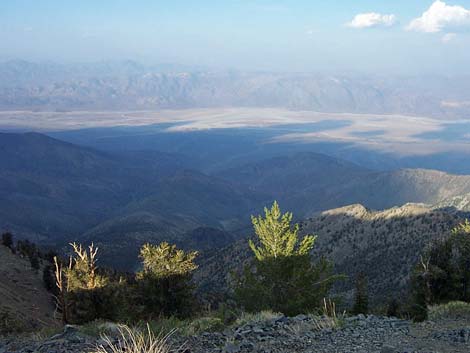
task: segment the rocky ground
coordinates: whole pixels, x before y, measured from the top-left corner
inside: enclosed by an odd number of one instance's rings
[[[345,319],[341,327],[331,328],[327,321],[320,320],[302,315],[293,318],[279,317],[262,322],[250,323],[226,329],[222,332],[207,332],[194,336],[184,338],[175,336],[174,341],[178,345],[185,341],[185,353],[243,353],[247,352],[274,353],[286,352],[291,353],[355,352],[374,353],[405,353],[470,352],[470,320],[451,320],[416,324],[400,319],[360,315]],[[74,327],[69,326],[61,333],[46,339],[23,339],[13,338],[0,340],[0,353],[13,352],[69,353],[92,352],[95,345],[104,343],[101,339],[84,335]]]

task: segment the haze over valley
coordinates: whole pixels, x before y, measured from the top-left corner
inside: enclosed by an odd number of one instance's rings
[[[415,202],[433,206],[470,193],[469,138],[469,106],[454,102],[466,102],[466,78],[406,78],[367,76],[332,76],[305,74],[191,72],[144,66],[135,62],[90,64],[78,66],[13,61],[0,65],[4,94],[0,94],[0,125],[2,129],[2,198],[8,201],[1,211],[3,227],[22,237],[59,249],[72,241],[101,243],[106,250],[103,255],[103,263],[127,270],[137,268],[136,260],[124,261],[122,256],[130,250],[134,255],[145,242],[170,240],[187,248],[201,249],[209,253],[246,237],[249,232],[249,217],[276,199],[299,220],[315,216],[318,212],[354,204],[380,210]],[[467,212],[465,203],[457,209]]]
[[[6,279],[0,283],[0,352],[168,353],[185,342],[193,353],[304,352],[428,352],[468,352],[470,337],[470,133],[470,2],[417,1],[359,1],[352,3],[285,2],[273,0],[211,2],[85,1],[75,4],[49,0],[43,3],[27,1],[0,3],[0,274]]]

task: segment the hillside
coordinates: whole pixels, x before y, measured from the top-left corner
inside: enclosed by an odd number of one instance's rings
[[[357,203],[373,209],[383,209],[404,204],[410,202],[435,204],[453,197],[459,197],[470,192],[470,176],[462,175],[454,175],[438,171],[421,169],[405,169],[388,172],[380,172],[372,171],[349,162],[315,153],[299,153],[292,156],[281,156],[243,165],[223,171],[216,175],[244,186],[255,192],[267,193],[271,199],[277,199],[283,207],[293,211],[299,219],[311,216],[316,212],[331,208]]]
[[[0,134],[0,198],[5,201],[0,206],[0,228],[12,230],[19,239],[25,237],[41,243],[62,247],[72,240],[104,244],[107,250],[103,255],[104,263],[125,269],[134,268],[137,257],[126,257],[129,261],[120,261],[129,251],[137,254],[137,250],[144,242],[179,241],[194,229],[207,226],[215,228],[231,230],[239,228],[247,220],[255,205],[264,204],[264,198],[219,178],[210,176],[186,168],[192,164],[181,155],[146,151],[123,152],[118,154],[106,153],[64,142],[36,133],[21,134]]]
[[[250,215],[258,213],[276,198],[284,209],[292,211],[298,219],[305,219],[325,210],[358,203],[372,209],[382,209],[413,202],[453,206],[458,198],[470,193],[470,176],[460,176],[429,170],[409,169],[386,172],[372,171],[343,160],[312,152],[304,152],[271,158],[244,164],[210,175],[194,169],[194,161],[182,155],[155,151],[138,151],[104,152],[54,139],[40,134],[0,134],[0,196],[5,202],[0,205],[0,227],[13,231],[18,238],[26,237],[36,242],[61,248],[72,240],[85,243],[94,242],[101,245],[103,263],[125,269],[136,267],[137,256],[122,256],[136,253],[143,243],[166,240],[180,244],[189,244],[198,250],[210,250],[206,239],[188,241],[188,235],[198,228],[212,228],[211,234],[218,234],[223,238],[214,242],[214,248],[224,247],[230,241],[245,236],[250,225]]]
[[[53,317],[55,307],[52,296],[44,287],[41,271],[37,272],[32,269],[29,260],[21,258],[19,255],[12,254],[10,250],[2,245],[0,245],[0,315],[7,313],[9,314],[6,324],[12,328],[17,325],[23,329],[30,330],[59,325]],[[8,320],[13,320],[9,325]]]
[[[137,155],[132,158],[114,155],[63,142],[40,134],[28,133],[26,134],[0,134],[0,162],[2,166],[0,173],[0,195],[5,202],[0,207],[0,218],[2,227],[8,227],[14,231],[28,235],[34,239],[53,238],[61,237],[64,233],[78,234],[112,214],[115,209],[123,206],[135,197],[147,190],[167,172],[175,168],[167,163],[161,163],[155,154],[151,163]]]
[[[319,236],[313,253],[317,256],[323,256],[334,261],[336,271],[347,275],[349,279],[336,286],[335,291],[345,296],[346,301],[350,301],[355,277],[360,272],[366,273],[369,283],[369,292],[372,303],[383,303],[393,297],[399,297],[406,291],[410,272],[418,260],[421,252],[432,240],[449,235],[450,229],[460,222],[466,214],[455,209],[446,210],[420,204],[410,204],[381,211],[373,211],[357,204],[322,212],[301,223],[301,234],[314,234]],[[245,238],[205,259],[195,279],[196,283],[201,283],[201,290],[224,290],[230,281],[230,273],[238,269],[252,257]]]
[[[372,173],[368,170],[352,163],[321,154],[304,152],[289,156],[280,156],[263,160],[259,162],[250,163],[219,172],[217,176],[244,186],[253,192],[263,193],[269,195],[271,199],[277,199],[283,207],[294,211],[297,216],[301,218],[315,211],[337,206],[343,204],[341,199],[332,199],[332,195],[346,183],[364,178]]]

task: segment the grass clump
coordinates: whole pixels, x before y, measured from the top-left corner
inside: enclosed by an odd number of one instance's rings
[[[466,318],[466,319],[470,318],[470,303],[459,301],[452,301],[445,304],[436,305],[429,307],[429,319],[436,321],[436,320],[449,319],[457,319]]]
[[[275,312],[269,310],[266,310],[255,313],[251,313],[243,312],[235,321],[234,326],[242,326],[249,323],[257,323],[269,321],[277,319],[283,316],[283,314]]]
[[[224,326],[222,319],[208,316],[192,319],[188,319],[182,320],[175,317],[168,317],[170,318],[163,317],[148,324],[152,332],[160,332],[167,334],[171,332],[178,331],[178,334],[182,336],[188,336],[197,335],[203,332],[214,332],[223,330]]]
[[[222,319],[215,317],[200,317],[202,318],[195,319],[189,322],[185,329],[185,332],[182,333],[188,336],[191,335],[196,335],[203,332],[208,332],[223,331],[224,325]]]
[[[173,347],[170,341],[171,336],[174,331],[164,334],[155,335],[148,324],[146,330],[135,328],[131,328],[125,325],[118,325],[118,331],[119,335],[117,341],[106,335],[101,335],[106,345],[100,345],[91,353],[166,353],[173,352],[175,353],[183,351],[183,347]]]
[[[113,335],[119,333],[119,325],[114,323],[102,320],[94,320],[83,325],[79,327],[79,331],[84,334],[89,336],[96,337],[100,337],[104,335]]]

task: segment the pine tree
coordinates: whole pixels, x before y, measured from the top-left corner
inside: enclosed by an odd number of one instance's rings
[[[176,245],[171,245],[166,242],[163,242],[157,246],[149,244],[145,244],[140,251],[140,257],[143,262],[143,274],[150,274],[156,277],[161,278],[177,275],[183,275],[194,271],[197,267],[194,261],[198,254],[197,252],[185,252],[182,250],[176,248]]]
[[[184,317],[189,315],[193,308],[194,301],[193,294],[193,286],[191,282],[192,273],[197,267],[194,261],[198,254],[194,251],[188,252],[178,249],[173,245],[163,242],[157,246],[149,244],[144,245],[141,250],[140,255],[143,262],[143,270],[137,274],[140,291],[140,302],[144,303],[145,313],[149,317],[163,315]]]
[[[368,312],[368,294],[367,277],[362,272],[357,275],[355,285],[355,298],[354,305],[352,311],[354,315],[362,314],[366,315]]]
[[[97,257],[98,249],[92,244],[86,249],[79,244],[71,243],[73,251],[66,266],[54,256],[56,284],[58,293],[56,297],[58,309],[62,312],[62,321],[65,323],[84,323],[99,318],[100,308],[102,304],[102,298],[97,294],[99,289],[101,289],[108,283],[108,279],[97,272]]]
[[[98,248],[92,243],[88,248],[88,250],[84,249],[81,244],[69,243],[73,250],[73,254],[70,258],[71,265],[66,270],[66,276],[70,291],[83,290],[91,290],[97,288],[102,287],[106,284],[107,280],[104,276],[97,274],[97,258]]]
[[[313,265],[310,253],[314,245],[316,237],[308,234],[299,242],[298,236],[299,226],[296,224],[292,226],[292,213],[281,213],[278,203],[274,202],[273,206],[269,209],[265,208],[265,216],[251,217],[255,233],[257,237],[256,241],[250,240],[249,245],[255,256],[254,261],[246,267],[235,289],[235,294],[243,308],[248,311],[258,311],[269,309],[289,315],[312,311],[319,308],[322,300],[327,294],[332,284],[342,276],[332,276],[332,264],[322,258]]]
[[[306,235],[302,240],[298,248],[298,237],[299,225],[295,224],[292,228],[291,224],[293,216],[289,211],[282,215],[282,213],[276,200],[270,209],[264,208],[265,218],[261,216],[256,217],[252,216],[252,223],[260,245],[258,247],[250,238],[249,245],[258,260],[262,261],[272,257],[274,258],[297,255],[308,255],[313,248],[316,237],[311,235]]]

